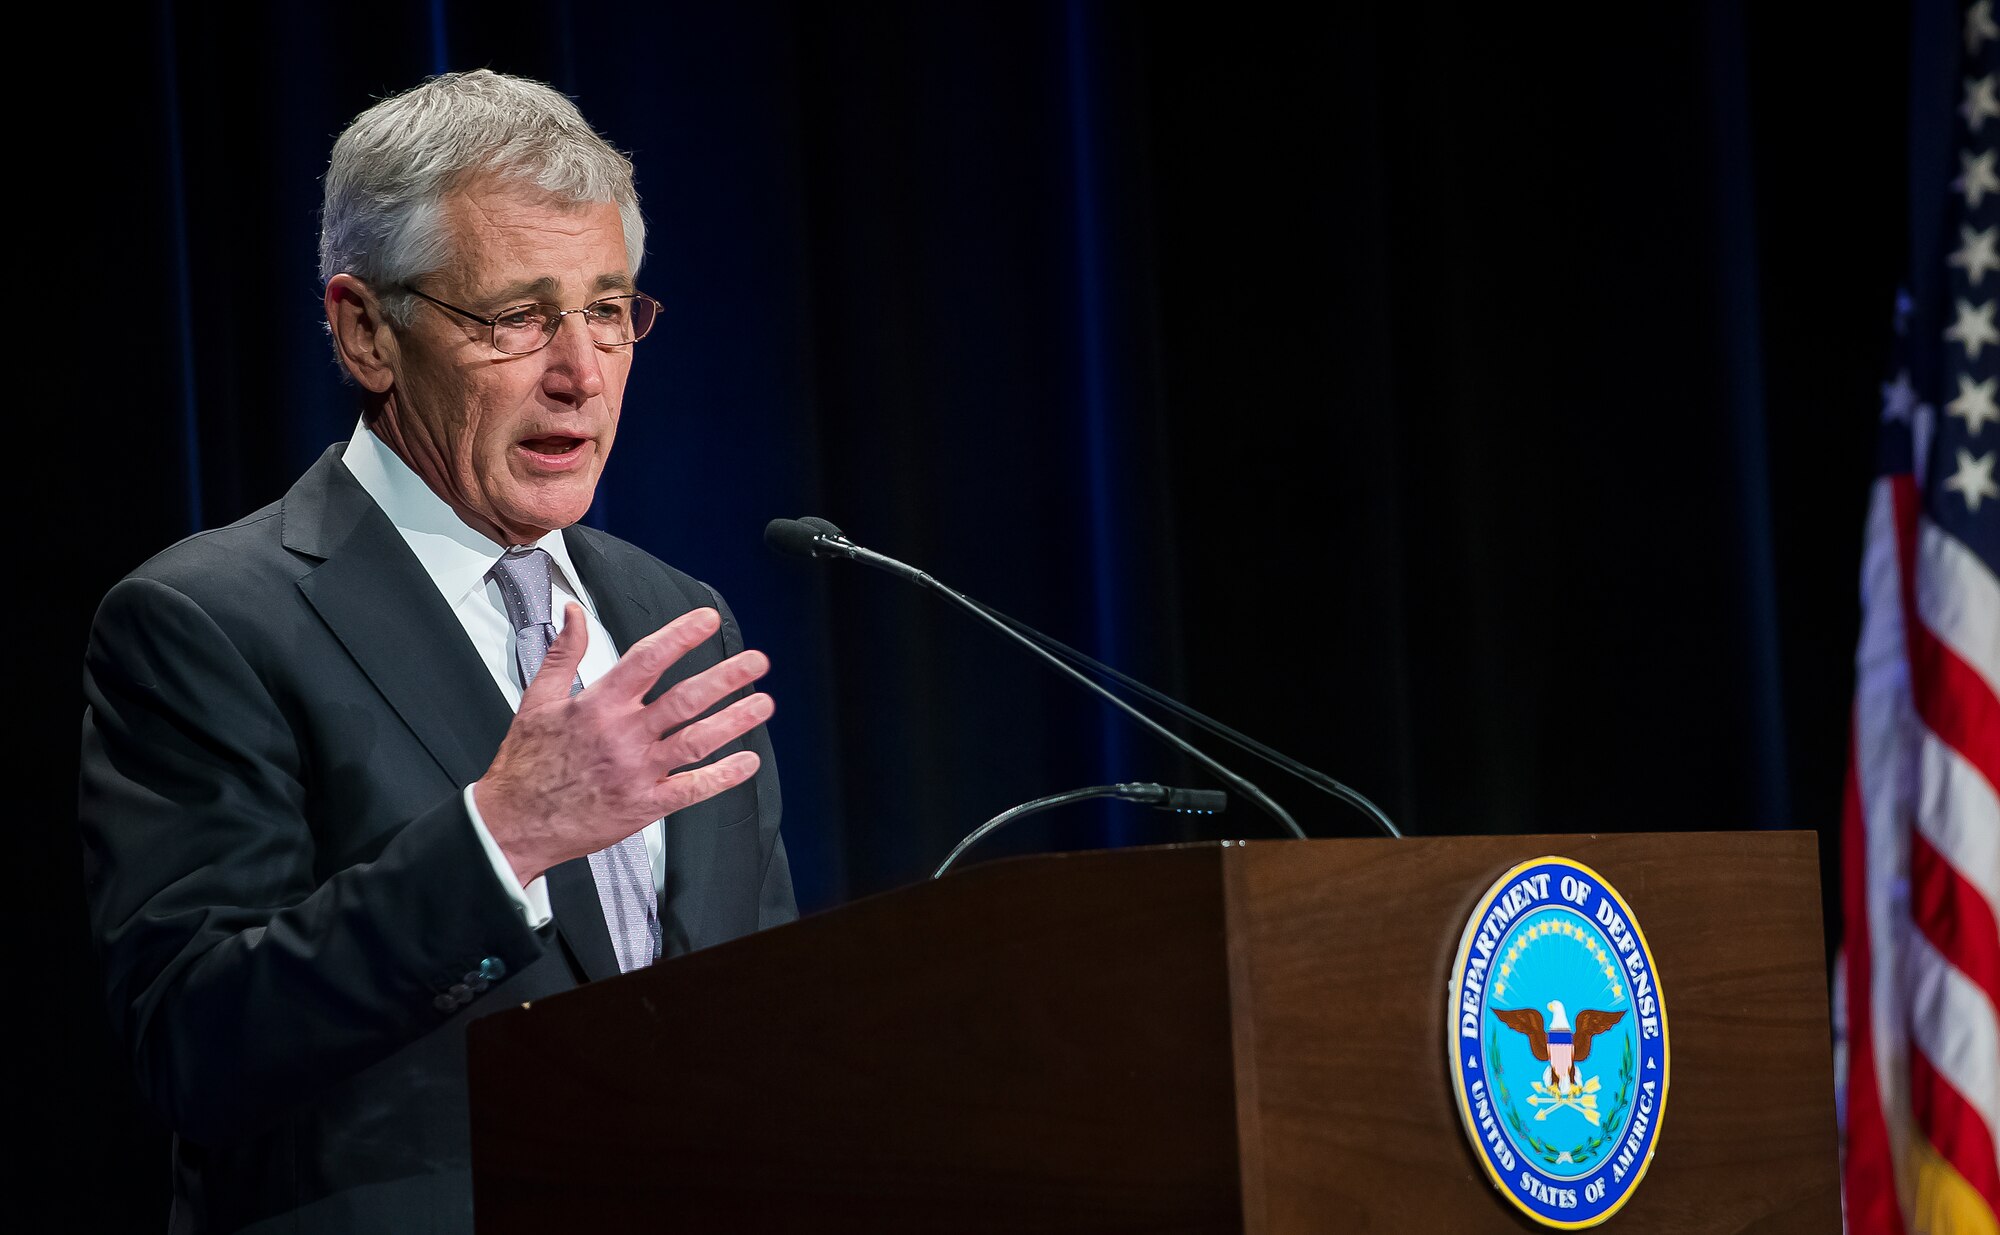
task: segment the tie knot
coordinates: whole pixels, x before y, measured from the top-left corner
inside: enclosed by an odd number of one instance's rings
[[[529,626],[543,626],[552,622],[551,557],[544,549],[533,548],[522,551],[509,551],[496,562],[489,574],[498,584],[510,622],[517,631]]]

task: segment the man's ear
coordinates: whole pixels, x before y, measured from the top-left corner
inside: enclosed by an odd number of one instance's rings
[[[386,393],[395,383],[394,367],[399,355],[398,340],[373,291],[358,278],[344,273],[335,275],[325,287],[324,307],[332,338],[345,368],[363,389],[377,395]]]

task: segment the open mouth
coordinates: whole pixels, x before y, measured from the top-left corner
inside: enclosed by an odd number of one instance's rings
[[[580,450],[587,439],[572,436],[550,435],[524,439],[518,444],[525,450],[531,453],[553,459],[567,458]]]

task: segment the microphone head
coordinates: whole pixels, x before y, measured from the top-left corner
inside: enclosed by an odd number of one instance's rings
[[[797,522],[804,524],[819,535],[838,538],[843,536],[841,530],[830,522],[821,518],[807,516],[800,518]]]
[[[764,535],[765,545],[776,552],[792,556],[813,557],[821,556],[817,541],[820,532],[801,520],[778,518],[767,523]]]

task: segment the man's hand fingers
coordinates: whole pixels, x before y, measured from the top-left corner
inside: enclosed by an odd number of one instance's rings
[[[714,714],[676,729],[655,744],[651,757],[661,776],[699,762],[718,749],[767,721],[774,712],[775,704],[769,695],[754,693]]]
[[[755,752],[744,751],[734,753],[714,763],[674,774],[660,782],[653,802],[661,816],[669,815],[750,780],[761,765],[759,757]]]
[[[749,686],[768,672],[771,663],[761,651],[747,650],[673,686],[645,708],[641,720],[654,736],[663,735],[705,712],[718,701]]]
[[[640,699],[655,683],[658,677],[690,650],[714,636],[720,628],[720,616],[714,608],[702,608],[689,611],[633,644],[619,659],[616,665],[593,684],[591,688],[616,698]]]
[[[567,698],[588,645],[587,623],[582,607],[573,601],[564,605],[565,621],[562,629],[550,645],[541,666],[524,691],[520,710],[524,711]]]

